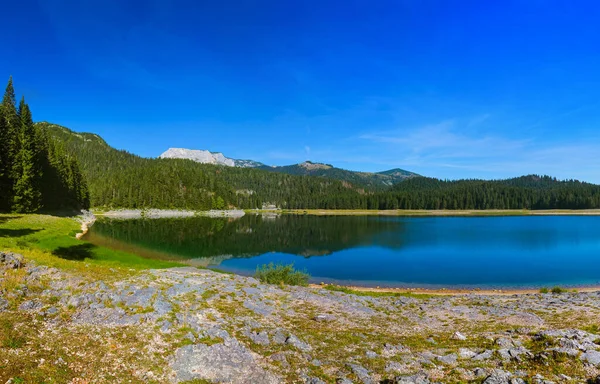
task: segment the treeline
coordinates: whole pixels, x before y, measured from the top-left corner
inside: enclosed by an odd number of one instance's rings
[[[528,176],[505,180],[468,180],[448,181],[422,177],[412,177],[385,190],[356,186],[350,183],[321,177],[280,174],[257,169],[230,167],[196,163],[190,160],[144,158],[112,148],[96,134],[75,133],[63,127],[47,123],[38,123],[37,127],[60,141],[68,151],[75,154],[81,165],[83,174],[88,181],[92,206],[114,208],[174,208],[199,210],[231,208],[260,208],[265,204],[272,204],[285,209],[443,209],[455,210],[462,209],[482,210],[489,209],[600,209],[600,186],[573,180],[561,181],[545,176]]]
[[[17,107],[13,83],[11,77],[6,88],[0,108],[0,212],[10,212],[29,213],[44,210],[50,211],[89,208],[89,198],[86,184],[80,171],[76,157],[67,153],[60,142],[48,137],[47,132],[38,128],[33,122],[31,112],[23,96]]]
[[[448,209],[452,210],[517,209],[529,209],[533,210],[550,209],[595,209],[600,208],[600,186],[575,180],[560,181],[554,178],[547,176],[530,175],[506,180],[468,180],[448,181],[422,177],[409,179],[396,185],[389,191],[373,198],[380,209],[427,209],[431,210]]]

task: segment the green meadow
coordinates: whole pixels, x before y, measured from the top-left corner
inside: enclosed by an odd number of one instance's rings
[[[29,260],[33,260],[41,264],[91,275],[117,276],[125,274],[131,274],[143,269],[169,268],[182,265],[174,262],[147,259],[131,253],[109,249],[76,239],[75,236],[80,230],[81,225],[75,217],[64,217],[45,215],[34,215],[0,214],[0,250],[21,253]]]

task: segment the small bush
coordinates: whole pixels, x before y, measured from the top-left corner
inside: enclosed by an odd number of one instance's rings
[[[555,294],[560,294],[565,292],[567,291],[562,288],[557,286],[552,288],[551,292]]]
[[[295,270],[293,264],[286,265],[269,263],[270,264],[257,267],[255,277],[264,283],[275,284],[297,285],[306,286],[308,283],[310,276],[306,271],[301,271]]]
[[[549,289],[545,287],[541,287],[543,288],[540,288],[539,292],[543,294],[549,293]]]

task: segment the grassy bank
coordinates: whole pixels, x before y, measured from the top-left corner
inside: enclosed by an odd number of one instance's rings
[[[132,253],[117,251],[95,245],[76,239],[74,235],[80,231],[80,224],[74,217],[61,217],[46,215],[14,215],[0,214],[0,251],[11,251],[24,254],[27,259],[46,265],[69,271],[73,270],[89,276],[96,276],[100,274],[106,276],[132,273],[138,270],[153,268],[165,268],[181,265],[177,263],[143,258]]]

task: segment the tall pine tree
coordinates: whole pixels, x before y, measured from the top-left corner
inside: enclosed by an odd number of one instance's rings
[[[22,213],[33,212],[37,211],[41,206],[41,196],[39,180],[42,172],[38,154],[38,141],[30,110],[23,97],[19,105],[18,113],[20,120],[20,125],[19,129],[16,133],[14,162],[12,168],[12,174],[14,182],[13,193],[13,203],[12,207],[13,211]]]
[[[14,163],[15,149],[15,139],[20,123],[17,113],[15,95],[13,86],[12,75],[9,79],[3,99],[0,105],[0,200],[0,211],[9,211],[12,203],[13,180],[12,177],[12,164]]]
[[[89,194],[87,185],[80,171],[78,161],[54,139],[47,136],[45,131],[33,123],[31,112],[23,97],[17,110],[15,103],[15,94],[11,77],[8,83],[0,108],[0,212],[15,212],[26,213],[39,211],[42,207],[47,211],[89,209]]]

